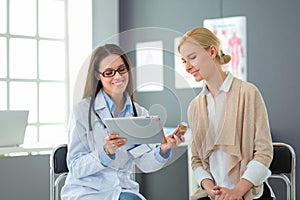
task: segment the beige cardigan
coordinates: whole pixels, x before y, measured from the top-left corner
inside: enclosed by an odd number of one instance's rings
[[[251,160],[255,160],[269,167],[273,157],[273,151],[272,142],[267,113],[263,99],[258,89],[253,84],[234,78],[231,87],[226,95],[226,104],[224,112],[224,121],[223,126],[218,128],[218,136],[215,141],[209,139],[210,133],[206,97],[202,92],[195,98],[190,103],[188,111],[188,120],[192,133],[192,141],[191,145],[192,155],[191,159],[192,163],[192,169],[194,170],[198,167],[202,166],[206,171],[210,172],[209,160],[208,159],[211,153],[214,149],[219,149],[229,154],[228,169],[228,175],[232,182],[236,184],[245,171],[247,165]],[[257,194],[259,187],[253,187],[244,197],[245,200],[253,200],[253,195]],[[207,196],[207,193],[200,187],[191,198],[196,199]]]

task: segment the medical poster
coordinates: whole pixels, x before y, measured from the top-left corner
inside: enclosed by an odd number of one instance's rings
[[[163,89],[163,46],[162,41],[154,41],[152,42],[142,42],[136,44],[136,85],[137,91],[142,92],[158,91],[162,91]]]
[[[212,31],[221,41],[222,45],[222,49],[225,54],[229,54],[231,57],[231,61],[225,66],[224,70],[229,71],[235,76],[243,80],[247,81],[247,54],[246,49],[247,51],[246,34],[246,16],[238,16],[236,17],[221,18],[215,19],[210,19],[204,20],[204,26]]]
[[[199,82],[196,82],[193,76],[187,72],[186,73],[185,67],[183,63],[180,55],[178,51],[178,45],[181,38],[179,37],[174,39],[174,54],[175,72],[175,87],[176,89],[193,88],[198,88],[203,87],[203,81]]]

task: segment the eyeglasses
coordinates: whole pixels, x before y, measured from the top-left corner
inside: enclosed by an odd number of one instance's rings
[[[120,74],[124,74],[128,72],[129,71],[129,67],[124,65],[122,66],[121,66],[117,69],[115,70],[110,68],[105,70],[105,71],[102,72],[96,71],[104,77],[111,77],[115,76],[116,72],[118,72]]]

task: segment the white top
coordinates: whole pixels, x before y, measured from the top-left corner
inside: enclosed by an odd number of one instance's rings
[[[232,189],[235,186],[230,180],[227,173],[229,156],[228,154],[219,150],[215,150],[211,155],[209,159],[211,174],[206,171],[201,167],[197,168],[194,172],[197,183],[201,183],[204,178],[209,178],[215,181],[216,185]],[[203,92],[206,96],[207,101],[208,117],[210,122],[210,126],[212,126],[213,133],[213,137],[217,139],[218,131],[222,128],[218,127],[223,125],[219,124],[220,120],[224,114],[222,110],[226,107],[226,103],[224,104],[226,100],[226,92],[228,92],[232,83],[233,77],[232,73],[228,73],[227,77],[220,88],[214,98],[206,88]],[[262,164],[257,161],[250,161],[247,166],[246,170],[242,177],[243,178],[249,181],[254,185],[257,186],[263,183],[271,174],[270,170]],[[255,199],[260,197],[263,192],[263,187],[260,192],[254,197]]]
[[[152,150],[138,157],[132,156],[125,146],[121,147],[116,151],[115,155],[111,157],[106,154],[103,149],[104,139],[108,133],[102,120],[105,118],[110,118],[111,114],[109,110],[102,92],[99,92],[95,100],[95,109],[100,118],[99,120],[93,112],[91,119],[93,130],[89,130],[88,118],[89,100],[85,99],[74,106],[70,120],[69,129],[68,148],[67,161],[69,172],[64,186],[61,193],[61,198],[65,200],[83,199],[94,200],[118,200],[121,192],[128,191],[139,195],[139,184],[130,178],[134,165],[135,165],[142,171],[146,173],[155,171],[162,168],[172,155],[169,154],[168,158],[162,157],[159,153],[159,148],[152,148]],[[144,108],[135,103],[137,116],[146,116],[149,112]],[[123,116],[132,116],[131,109],[127,109]]]

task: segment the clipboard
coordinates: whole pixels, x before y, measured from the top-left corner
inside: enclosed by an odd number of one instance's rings
[[[111,118],[104,118],[104,122],[108,130],[108,133],[119,133],[120,137],[127,138],[126,144],[156,144],[161,143],[164,136],[164,133],[161,121],[159,116],[145,116],[143,117],[133,117]]]

